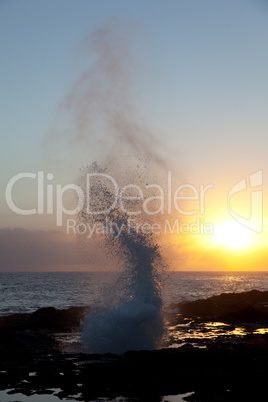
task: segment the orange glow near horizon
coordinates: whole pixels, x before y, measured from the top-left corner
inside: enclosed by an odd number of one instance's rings
[[[174,248],[175,253],[172,254],[177,262],[178,270],[203,271],[267,271],[268,249],[267,245],[268,243],[267,221],[265,218],[263,224],[263,229],[255,222],[247,227],[233,219],[225,213],[213,211],[214,215],[206,216],[205,222],[210,222],[213,226],[213,231],[210,235],[203,232],[184,235],[181,233],[177,236],[173,236],[173,240]]]

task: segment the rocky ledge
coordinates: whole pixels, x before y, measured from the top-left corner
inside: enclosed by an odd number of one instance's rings
[[[31,315],[16,315],[0,318],[0,389],[13,393],[21,392],[26,395],[57,393],[59,398],[70,397],[74,400],[92,401],[102,397],[111,398],[121,395],[131,401],[162,401],[162,396],[191,392],[185,400],[205,402],[216,401],[250,401],[267,399],[266,375],[268,364],[268,334],[249,334],[241,338],[239,342],[234,343],[223,337],[207,341],[204,348],[195,347],[189,342],[178,348],[167,348],[151,351],[130,351],[122,355],[105,354],[63,353],[60,343],[54,338],[58,331],[70,331],[78,326],[87,310],[83,308],[60,310],[49,308],[39,310]],[[236,314],[235,320],[257,320],[255,315],[247,317],[238,314],[248,309],[259,311],[264,315],[260,318],[265,319],[268,292],[253,291],[239,294],[225,294],[204,300],[188,303],[181,303],[173,307],[179,308],[184,318],[217,320],[223,317],[228,321],[231,314]],[[175,322],[178,315],[174,313]]]
[[[90,308],[88,307],[71,307],[67,309],[58,310],[53,307],[44,307],[46,308],[41,308],[36,311],[32,313],[20,314],[15,314],[7,316],[0,317],[0,328],[6,327],[16,329],[27,329],[31,330],[38,329],[48,329],[54,331],[72,331],[75,327],[79,327],[83,319],[85,314],[89,312]]]
[[[238,293],[224,293],[204,299],[199,299],[195,301],[187,302],[173,303],[168,307],[173,310],[177,308],[180,313],[181,317],[185,318],[198,319],[209,321],[215,321],[227,323],[268,323],[268,291],[251,290],[253,291]]]

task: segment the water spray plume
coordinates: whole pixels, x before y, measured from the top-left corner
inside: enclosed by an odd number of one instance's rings
[[[118,236],[116,231],[107,231],[106,236],[101,236],[100,241],[105,242],[105,250],[108,258],[114,257],[120,266],[122,271],[116,285],[116,291],[113,295],[112,300],[106,300],[101,307],[92,312],[86,319],[83,332],[83,339],[89,351],[103,353],[107,352],[122,353],[130,349],[152,349],[160,345],[164,332],[160,277],[159,273],[163,265],[160,248],[156,242],[153,234],[144,233],[129,224],[129,215],[122,210],[117,202],[115,207],[108,212],[91,215],[84,209],[81,213],[80,220],[91,225],[95,222],[104,226],[108,220],[121,229]],[[100,210],[106,210],[113,197],[108,186],[97,180],[91,195],[91,208],[96,207]],[[133,179],[141,181],[142,175],[139,169],[132,173]],[[95,163],[91,168],[87,168],[85,172],[101,172]],[[138,219],[141,223],[146,217],[140,214]],[[128,205],[133,212],[134,205]],[[136,202],[130,200],[130,204],[136,204]]]
[[[71,151],[72,155],[85,161],[92,160],[104,161],[116,159],[118,164],[123,158],[125,165],[127,160],[137,156],[149,159],[160,165],[166,166],[165,147],[161,140],[152,132],[141,116],[142,98],[137,102],[133,101],[138,92],[141,73],[140,65],[137,58],[132,55],[131,47],[134,38],[141,42],[137,27],[114,20],[109,22],[103,27],[95,30],[82,40],[76,60],[84,59],[86,66],[85,70],[76,80],[60,106],[56,123],[59,127],[48,140],[46,145],[52,145],[53,151],[57,150],[58,155],[65,154]]]
[[[79,78],[66,98],[62,107],[73,119],[71,132],[68,139],[72,147],[76,146],[95,154],[98,162],[85,168],[80,180],[85,183],[88,174],[105,172],[114,178],[117,183],[131,184],[133,189],[128,192],[128,212],[119,207],[121,199],[116,199],[113,208],[108,209],[114,196],[110,184],[99,179],[91,189],[90,208],[106,211],[98,214],[88,214],[88,203],[82,210],[79,217],[82,223],[106,228],[108,221],[112,227],[121,228],[120,235],[112,230],[108,230],[96,239],[94,239],[95,251],[100,247],[105,255],[106,260],[116,262],[121,271],[120,277],[116,284],[116,296],[112,301],[107,297],[99,309],[95,309],[85,320],[83,331],[83,339],[88,351],[95,352],[109,352],[122,353],[130,349],[152,349],[160,345],[164,332],[160,277],[159,272],[163,266],[159,245],[154,235],[142,232],[129,224],[129,218],[134,214],[138,223],[156,221],[156,216],[149,216],[144,213],[135,213],[139,208],[139,201],[133,185],[142,186],[154,176],[160,181],[166,167],[166,159],[163,155],[164,145],[145,125],[131,99],[131,85],[134,75],[133,66],[138,65],[131,53],[129,36],[122,24],[113,22],[95,31],[84,40],[83,47],[95,58],[93,64]],[[90,249],[89,239],[80,237],[79,241],[84,250]]]

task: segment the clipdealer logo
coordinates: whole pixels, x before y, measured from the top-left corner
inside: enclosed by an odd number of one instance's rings
[[[196,216],[204,216],[207,191],[215,188],[213,184],[195,186],[190,184],[183,184],[174,189],[172,183],[172,171],[167,171],[167,180],[165,188],[156,183],[148,184],[143,188],[135,184],[128,184],[121,188],[113,177],[104,173],[87,173],[86,178],[86,185],[85,190],[75,184],[68,184],[63,186],[59,184],[53,184],[54,175],[50,173],[45,174],[42,170],[36,173],[28,172],[18,174],[12,177],[7,184],[5,194],[7,204],[10,210],[20,215],[55,215],[56,226],[63,226],[63,217],[76,216],[83,210],[89,215],[107,215],[117,206],[122,212],[130,217],[137,216],[141,214],[150,216],[157,215]],[[260,170],[249,175],[249,179],[243,178],[233,185],[227,194],[227,208],[232,218],[248,229],[258,233],[263,231],[263,171]],[[189,223],[182,222],[178,219],[166,222],[166,230],[170,233],[175,233],[213,234],[213,224],[197,217],[196,222]],[[113,189],[113,199],[110,205],[105,209],[95,210],[91,209],[91,192],[94,180],[102,180]],[[26,209],[20,206],[20,201],[14,198],[14,189],[18,183],[29,179],[33,181],[37,195],[37,202],[34,208]],[[249,212],[245,217],[245,211],[233,206],[237,195],[244,196],[246,202],[250,201]],[[83,232],[84,225],[71,218],[67,223],[67,231]],[[67,208],[64,199],[71,190],[76,197],[76,205],[72,208]],[[109,227],[111,231],[116,227],[116,223],[111,222],[108,226],[107,222],[104,227],[99,229],[99,233],[106,233]],[[140,203],[141,210],[131,210],[128,206],[128,201]],[[139,230],[147,231],[149,225],[145,222],[142,227],[137,223]],[[155,223],[150,230],[156,233],[160,229]],[[157,200],[159,208],[152,209],[153,202]],[[134,219],[128,226],[133,228]],[[186,210],[184,201],[189,206]],[[129,190],[133,192],[129,196]]]
[[[207,192],[215,186],[211,184],[195,186],[185,183],[176,188],[172,182],[172,171],[167,171],[166,182],[162,186],[156,183],[140,185],[130,183],[121,188],[113,177],[105,173],[86,173],[85,182],[83,188],[75,184],[68,184],[64,186],[51,183],[55,176],[51,173],[45,174],[42,170],[36,173],[20,173],[12,177],[7,184],[5,196],[7,204],[12,211],[20,215],[55,215],[56,225],[63,226],[64,217],[78,215],[81,211],[91,217],[98,215],[107,216],[116,208],[123,214],[135,218],[142,217],[142,224],[136,219],[128,220],[127,228],[144,232],[157,233],[160,229],[158,223],[152,223],[150,217],[158,215],[169,216],[170,220],[165,222],[165,230],[171,233],[180,233],[211,234],[214,226],[203,218],[197,218],[195,222],[181,222],[178,216],[204,216]],[[15,188],[18,183],[24,183],[25,180],[31,180],[37,194],[37,202],[34,208],[24,209],[20,204],[20,200],[15,198]],[[92,208],[92,197],[94,200],[94,180],[102,182],[104,188],[108,188],[112,197],[108,206],[97,205],[97,209]],[[116,222],[107,223],[108,218],[101,228],[96,224],[92,225],[95,233],[104,234],[108,231],[120,233],[116,226]],[[74,219],[68,219],[67,224],[67,231],[73,230],[81,234],[89,223],[82,224]],[[73,208],[66,208],[65,196],[71,191],[75,194],[76,204]],[[88,228],[89,234],[93,231],[92,227]],[[145,221],[148,215],[148,222]]]
[[[263,184],[263,172],[264,171],[260,170],[256,172],[249,175],[249,179],[248,181],[244,178],[235,183],[229,191],[227,199],[228,210],[233,219],[234,219],[242,225],[251,230],[260,234],[263,230],[263,192],[262,188]],[[232,200],[238,195],[244,192],[248,192],[250,189],[250,201],[249,212],[248,217],[244,216],[239,210],[235,209],[232,205]],[[250,182],[248,187],[247,182]]]

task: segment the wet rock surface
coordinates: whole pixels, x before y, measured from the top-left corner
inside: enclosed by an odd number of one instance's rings
[[[268,334],[249,333],[242,337],[231,337],[219,336],[214,338],[206,337],[195,347],[196,339],[189,340],[177,348],[167,348],[151,351],[130,351],[122,355],[105,354],[65,353],[57,339],[57,332],[77,328],[86,311],[84,308],[67,311],[48,308],[29,315],[5,317],[0,317],[0,389],[15,393],[20,392],[26,395],[56,393],[61,398],[68,397],[73,400],[92,401],[102,397],[111,398],[122,396],[131,401],[161,401],[163,395],[168,395],[192,392],[185,400],[206,402],[215,401],[257,401],[267,400],[268,394],[266,383],[268,360]],[[255,310],[265,313],[268,292],[253,292],[241,293],[238,298],[233,294],[216,296],[206,304],[205,300],[198,304],[196,310],[189,304],[184,303],[185,311],[180,310],[180,319],[175,313],[168,318],[176,323],[182,319],[194,324],[203,317],[210,320],[225,316],[228,321],[231,314],[238,314],[232,318],[241,322],[245,319],[255,326],[256,322]],[[213,301],[212,307],[207,306]]]
[[[267,396],[266,377],[268,360],[267,343],[267,336],[260,341],[256,342],[252,339],[253,344],[234,346],[227,344],[222,345],[218,344],[211,345],[207,350],[190,347],[184,347],[176,349],[165,349],[154,351],[130,351],[121,356],[111,355],[64,354],[58,353],[41,354],[33,359],[16,360],[16,365],[9,360],[1,361],[0,384],[0,389],[13,389],[26,395],[37,393],[44,394],[51,389],[60,389],[56,394],[60,397],[70,397],[74,400],[89,401],[102,397],[113,398],[117,396],[124,396],[130,400],[151,401],[161,401],[163,395],[191,392],[195,393],[187,400],[198,401],[248,401],[263,400]]]
[[[34,312],[30,314],[12,314],[14,315],[0,317],[0,328],[6,327],[19,329],[47,329],[55,331],[70,331],[79,326],[85,315],[85,314],[89,312],[89,307],[71,307],[67,309],[59,310],[53,307],[44,307],[46,308],[41,308]]]
[[[268,322],[268,291],[263,291],[253,290],[249,292],[237,293],[225,293],[205,299],[189,302],[173,303],[171,308],[178,308],[184,317],[191,317],[226,322],[232,322],[236,321],[243,322],[248,320],[250,322],[255,321]]]

